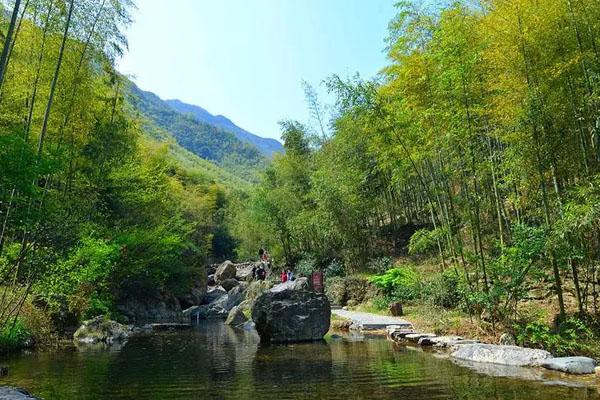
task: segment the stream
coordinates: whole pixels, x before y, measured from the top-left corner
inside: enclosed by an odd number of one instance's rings
[[[574,384],[544,380],[540,381],[488,376],[429,353],[398,346],[382,338],[345,336],[329,338],[326,342],[263,346],[254,332],[233,329],[221,323],[201,324],[190,331],[171,332],[132,337],[126,344],[109,348],[87,347],[25,353],[2,359],[0,363],[10,365],[9,377],[0,378],[0,384],[20,387],[43,399],[111,399],[253,399],[408,399],[417,400],[446,399],[567,400],[600,399],[596,387],[582,383]]]

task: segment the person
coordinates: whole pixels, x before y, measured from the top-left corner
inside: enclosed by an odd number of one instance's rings
[[[266,279],[266,271],[263,264],[261,263],[258,268],[256,272],[256,276],[258,280],[263,281]]]
[[[288,269],[287,274],[287,279],[288,281],[292,281],[295,280],[295,277],[292,271],[290,270],[292,269]]]
[[[286,269],[283,269],[280,276],[281,276],[281,282],[284,283],[287,281],[288,281],[288,275],[285,270]]]

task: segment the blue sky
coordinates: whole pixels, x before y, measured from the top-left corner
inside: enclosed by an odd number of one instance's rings
[[[301,83],[303,79],[316,86],[330,74],[349,76],[358,72],[364,77],[374,76],[386,63],[384,48],[388,22],[395,16],[394,0],[136,0],[138,10],[134,12],[134,23],[127,31],[130,50],[120,62],[119,68],[122,73],[132,75],[141,89],[153,91],[163,98],[174,98],[203,107],[213,114],[223,114],[240,126],[261,136],[279,138],[278,120],[290,118],[305,122],[309,119]]]

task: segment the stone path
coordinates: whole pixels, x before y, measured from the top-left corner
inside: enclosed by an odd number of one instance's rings
[[[362,312],[351,311],[340,309],[333,309],[331,314],[347,319],[351,320],[359,327],[364,330],[375,330],[384,329],[388,326],[392,325],[396,325],[402,328],[412,328],[412,323],[402,318],[398,317],[385,316]]]

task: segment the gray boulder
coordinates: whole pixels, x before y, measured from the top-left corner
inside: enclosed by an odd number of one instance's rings
[[[231,309],[225,322],[225,324],[233,326],[240,326],[247,322],[248,320],[244,313],[243,312],[242,308],[238,306],[236,306]]]
[[[287,290],[309,290],[310,288],[307,278],[303,277],[292,281],[288,281],[278,284],[274,286],[269,290],[272,292],[281,292]]]
[[[85,321],[83,323],[74,334],[74,340],[79,343],[91,344],[100,343],[109,344],[126,340],[129,335],[130,329],[126,326],[105,318],[103,316],[99,316],[93,319]]]
[[[255,266],[255,263],[245,263],[243,264],[237,264],[236,267],[236,274],[235,278],[240,281],[248,281],[252,280],[252,271]]]
[[[220,266],[216,269],[215,274],[215,281],[219,284],[228,279],[234,279],[237,271],[235,265],[230,261],[226,261],[219,265]]]
[[[204,305],[210,304],[214,302],[220,298],[226,295],[227,295],[227,291],[223,288],[219,286],[215,286],[217,287],[209,288],[209,289],[203,299],[202,304],[206,304]]]
[[[452,354],[454,358],[473,362],[488,363],[517,366],[540,366],[553,356],[545,350],[532,349],[515,346],[504,346],[489,344],[467,344],[459,346]]]
[[[331,310],[328,298],[323,294],[307,291],[284,290],[277,292],[267,292],[258,297],[254,303],[252,310],[252,319],[255,323],[257,332],[263,342],[293,342],[321,340],[329,329],[330,325]]]
[[[221,281],[221,286],[228,292],[234,288],[235,287],[239,285],[239,281],[236,280],[236,279],[230,278],[232,279],[227,279],[222,282]]]
[[[593,359],[586,357],[561,357],[559,358],[551,358],[542,363],[542,366],[547,369],[559,371],[572,374],[593,374],[598,363]]]
[[[8,386],[0,386],[0,399],[5,400],[31,400],[36,398],[31,395],[25,390]]]
[[[243,302],[246,296],[246,291],[247,287],[248,287],[246,283],[240,283],[229,291],[228,295],[228,300],[226,304],[226,308],[229,312],[229,310]]]

